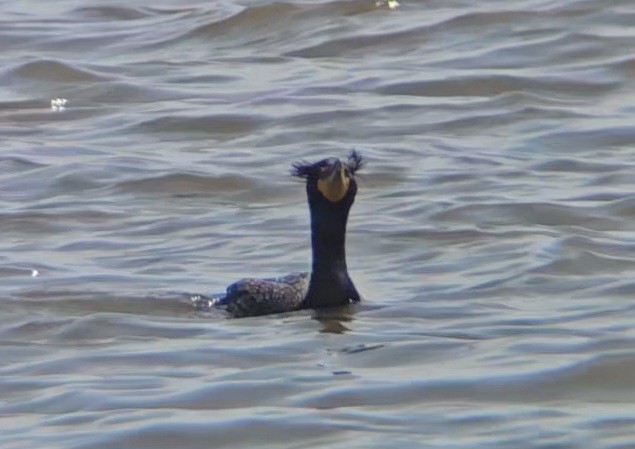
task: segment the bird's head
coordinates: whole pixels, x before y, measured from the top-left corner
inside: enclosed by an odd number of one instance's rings
[[[342,161],[338,158],[332,157],[313,163],[299,162],[294,164],[291,172],[294,176],[305,179],[309,203],[340,206],[350,206],[354,200],[357,190],[357,185],[354,174],[363,166],[362,156],[354,149],[349,155],[347,160]]]

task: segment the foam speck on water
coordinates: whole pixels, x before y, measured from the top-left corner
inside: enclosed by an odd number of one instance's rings
[[[60,98],[56,98],[51,100],[51,108],[52,110],[57,112],[62,111],[64,110],[67,103],[67,99]]]
[[[390,9],[397,9],[400,5],[399,1],[393,0],[386,0],[388,1],[381,0],[377,0],[375,3],[376,6],[379,7],[387,6]]]

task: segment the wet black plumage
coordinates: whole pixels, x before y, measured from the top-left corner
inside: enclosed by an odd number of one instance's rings
[[[296,273],[279,278],[265,279],[242,279],[229,286],[226,295],[217,301],[216,305],[225,306],[227,311],[235,317],[251,316],[285,312],[308,308],[322,308],[345,305],[362,299],[348,273],[346,261],[345,246],[347,220],[357,192],[357,184],[354,174],[364,165],[360,153],[352,151],[344,163],[337,158],[328,158],[312,164],[303,162],[294,163],[291,174],[305,180],[311,223],[312,263],[312,273]]]

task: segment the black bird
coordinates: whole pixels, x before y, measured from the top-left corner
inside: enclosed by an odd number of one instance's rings
[[[306,180],[306,187],[311,221],[312,267],[311,273],[295,273],[280,278],[264,279],[242,279],[229,286],[225,296],[214,301],[214,305],[225,306],[227,311],[235,317],[253,316],[285,312],[308,308],[324,308],[344,305],[360,301],[361,297],[348,274],[345,253],[345,243],[347,219],[357,192],[355,174],[363,165],[361,155],[353,150],[344,163],[337,158],[328,158],[312,164],[301,162],[293,164],[292,175]]]

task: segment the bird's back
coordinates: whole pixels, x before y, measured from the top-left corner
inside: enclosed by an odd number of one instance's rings
[[[223,305],[230,314],[235,317],[253,316],[293,311],[300,309],[308,291],[309,283],[309,273],[294,273],[283,277],[263,279],[248,278],[239,280],[228,287],[225,297],[221,298],[217,305]]]

